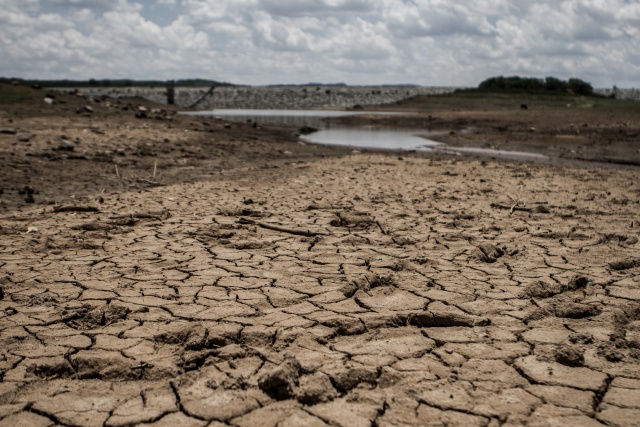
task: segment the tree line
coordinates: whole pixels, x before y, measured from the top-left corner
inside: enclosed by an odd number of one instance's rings
[[[554,77],[538,78],[514,76],[509,77],[497,76],[482,81],[477,88],[482,91],[499,92],[519,91],[536,92],[571,93],[584,96],[593,96],[594,92],[591,84],[580,79],[575,78],[571,78],[565,81]]]

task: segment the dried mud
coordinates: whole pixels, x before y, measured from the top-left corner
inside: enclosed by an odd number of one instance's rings
[[[26,152],[53,152],[45,142],[64,132],[87,160],[67,159],[30,163],[29,181],[16,168],[4,168],[0,232],[0,426],[223,426],[324,426],[520,425],[637,426],[640,418],[640,208],[640,172],[609,169],[584,169],[447,157],[422,158],[387,154],[349,153],[300,145],[284,132],[210,122],[205,136],[186,118],[141,121],[125,115],[89,117],[63,115],[12,117],[12,126],[31,129],[38,135]],[[26,160],[11,135],[2,135],[3,163]],[[159,149],[179,144],[189,153],[205,150],[200,160]],[[100,163],[94,157],[107,150],[120,167],[117,177],[113,161]],[[32,204],[16,191],[28,186],[38,191]],[[154,150],[155,156],[135,155],[130,146]]]

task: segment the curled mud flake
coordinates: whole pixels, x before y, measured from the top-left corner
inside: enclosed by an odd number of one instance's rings
[[[110,305],[105,307],[98,307],[94,308],[89,306],[84,306],[83,308],[64,313],[63,318],[69,327],[80,330],[85,330],[108,326],[120,320],[125,319],[130,312],[130,308],[114,305]]]
[[[401,261],[396,262],[389,267],[392,271],[398,272],[406,270],[411,270],[412,268],[410,262],[409,262],[405,260],[401,260]]]
[[[269,215],[261,211],[251,209],[247,208],[241,208],[233,210],[234,209],[219,210],[216,215],[224,216],[228,216],[241,217],[241,216],[257,218],[261,218],[269,216]]]
[[[553,314],[549,308],[537,308],[527,315],[524,319],[524,323],[527,324],[530,322],[540,320],[545,318],[546,317],[553,316]]]
[[[631,246],[637,244],[639,240],[637,236],[629,236],[621,234],[610,233],[603,235],[597,240],[595,244],[606,244],[612,242],[616,242],[622,246]]]
[[[630,269],[640,266],[640,259],[624,259],[626,260],[621,260],[609,262],[608,264],[610,268],[614,270],[619,271]]]
[[[543,281],[536,281],[526,286],[525,292],[528,296],[536,298],[548,298],[558,294],[562,292],[562,286],[556,283],[550,284]]]
[[[555,355],[555,359],[557,362],[567,366],[576,366],[574,367],[584,366],[585,361],[583,352],[579,348],[572,346],[563,346],[556,351]]]
[[[366,291],[370,289],[369,281],[365,279],[357,279],[341,287],[340,290],[346,298],[350,298],[354,296],[357,291],[361,290]]]
[[[221,227],[205,227],[207,228],[202,228],[192,233],[194,238],[202,243],[207,244],[213,243],[227,239],[232,238],[237,233],[234,231],[228,230]]]
[[[137,220],[131,217],[123,217],[125,218],[120,218],[109,222],[111,224],[115,226],[131,227],[135,226],[138,222]]]
[[[151,212],[134,213],[123,215],[121,215],[114,217],[109,218],[115,221],[133,219],[133,220],[148,221],[159,221],[168,219],[171,217],[171,213],[166,210],[161,210],[163,211]]]
[[[417,256],[419,257],[412,258],[411,261],[412,262],[422,266],[430,264],[435,264],[435,261],[434,261],[430,259],[425,256]]]
[[[301,366],[297,359],[289,357],[281,364],[263,373],[258,380],[258,384],[261,390],[271,397],[277,400],[284,400],[294,397],[300,375]]]
[[[147,365],[139,363],[115,351],[97,350],[82,350],[70,357],[71,364],[77,373],[78,378],[85,379],[120,380],[128,381],[140,379],[144,369]]]
[[[342,365],[332,365],[326,368],[327,370],[325,371],[338,391],[342,393],[346,393],[363,383],[375,385],[379,374],[375,367],[361,364],[356,362],[347,362]]]
[[[115,225],[110,223],[106,223],[99,221],[93,221],[88,223],[77,225],[69,228],[73,230],[90,231],[110,231],[117,227]]]
[[[322,326],[329,328],[333,330],[332,335],[348,336],[349,335],[360,335],[366,331],[366,327],[362,320],[356,317],[332,314],[329,316],[323,317],[318,320]]]
[[[610,362],[615,363],[623,361],[625,357],[623,352],[614,345],[607,343],[608,344],[601,345],[598,349],[598,354],[603,357]]]
[[[455,313],[424,311],[425,312],[413,313],[408,314],[404,323],[414,326],[421,327],[454,327],[459,326],[463,327],[486,326],[491,325],[491,320],[487,318],[472,316],[464,314]]]
[[[53,212],[57,213],[66,212],[86,212],[84,213],[93,212],[99,212],[98,208],[89,206],[54,206],[53,211]]]
[[[486,263],[494,263],[501,257],[505,254],[504,250],[495,245],[491,244],[483,244],[476,247],[472,253],[473,256],[479,260]]]
[[[235,249],[242,250],[257,250],[267,248],[273,246],[272,242],[264,241],[242,241],[232,245]]]
[[[551,212],[547,206],[543,205],[539,205],[534,208],[533,207],[533,212],[536,213],[542,213],[547,214]]]
[[[326,374],[320,372],[314,373],[316,374],[300,377],[299,386],[296,393],[296,397],[299,402],[308,405],[313,405],[330,401],[336,398],[338,394],[334,388],[329,378]]]
[[[347,227],[347,228],[363,230],[373,226],[377,226],[375,218],[366,212],[336,212],[337,218],[330,221],[330,225],[337,227]]]
[[[385,276],[375,275],[371,278],[367,278],[370,288],[374,289],[373,288],[385,286],[393,287],[397,286],[395,278],[391,276]]]
[[[208,358],[217,355],[217,350],[205,350],[203,351],[190,351],[182,353],[180,357],[181,359],[180,366],[185,372],[190,371],[196,370],[200,368],[204,365]]]
[[[601,308],[594,305],[575,303],[567,303],[565,304],[557,304],[554,308],[554,310],[556,317],[564,318],[579,319],[590,317],[598,315],[602,312]]]
[[[588,286],[594,284],[588,278],[580,276],[575,276],[565,285],[555,283],[549,284],[543,281],[535,281],[525,287],[525,294],[534,298],[549,298],[567,291],[573,291],[585,288]]]
[[[39,306],[56,306],[60,302],[56,296],[49,292],[44,292],[44,293],[26,296],[15,296],[14,300],[23,304],[30,307]]]
[[[573,290],[582,289],[586,287],[590,284],[592,283],[588,278],[581,276],[578,276],[578,275],[571,278],[566,288],[568,290]]]
[[[196,351],[205,348],[205,342],[207,335],[207,331],[202,325],[189,325],[187,327],[177,330],[163,332],[154,336],[154,341],[167,344],[179,344],[184,345],[184,349]]]
[[[49,380],[56,378],[69,378],[77,374],[69,362],[69,361],[62,357],[56,357],[54,358],[44,358],[31,365],[27,366],[27,372],[37,377]]]
[[[577,333],[570,335],[569,340],[571,343],[578,344],[593,344],[594,340],[594,338],[592,334],[588,333]]]
[[[411,246],[415,245],[420,242],[419,241],[415,239],[401,236],[397,237],[392,237],[392,240],[396,245],[401,246]]]

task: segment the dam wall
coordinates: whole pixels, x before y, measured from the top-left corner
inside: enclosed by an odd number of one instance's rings
[[[434,95],[451,93],[459,87],[393,86],[337,86],[315,85],[286,85],[284,86],[229,86],[203,87],[175,87],[175,104],[181,107],[204,110],[219,109],[343,109],[358,106],[387,104],[420,95]],[[77,89],[86,95],[97,97],[107,96],[113,98],[123,98],[138,97],[161,103],[167,103],[167,86],[149,87],[133,87],[94,87]],[[640,89],[616,89],[615,93],[616,99],[625,99],[640,100]],[[613,89],[595,89],[596,93],[607,96],[612,95]],[[70,91],[59,88],[55,90]]]
[[[181,107],[206,110],[215,109],[318,109],[351,108],[358,105],[373,105],[391,103],[419,95],[435,95],[453,92],[456,88],[452,87],[392,86],[336,86],[292,85],[290,86],[220,86],[212,88],[206,87],[175,87],[175,104]],[[121,98],[138,97],[161,103],[167,103],[167,87],[131,87],[121,88],[99,87],[78,89],[86,95],[96,97],[107,96],[113,98]]]

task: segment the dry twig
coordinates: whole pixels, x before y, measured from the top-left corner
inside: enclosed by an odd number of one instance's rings
[[[261,222],[246,218],[239,218],[238,222],[241,224],[249,224],[258,226],[263,228],[286,233],[290,234],[299,235],[307,237],[312,237],[324,235],[324,233],[314,232],[303,230],[299,230],[286,228],[273,225]]]
[[[523,188],[522,184],[520,187],[520,191],[518,192],[517,197],[513,197],[513,196],[507,193],[504,193],[512,200],[513,204],[510,209],[509,214],[513,213],[520,204],[524,205],[524,204],[521,199]]]

